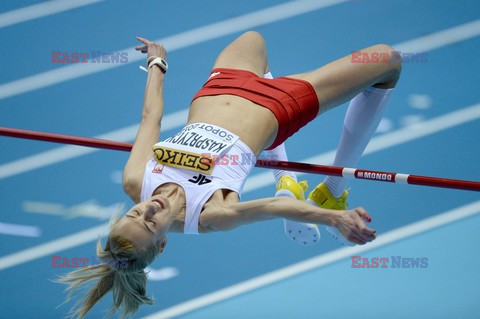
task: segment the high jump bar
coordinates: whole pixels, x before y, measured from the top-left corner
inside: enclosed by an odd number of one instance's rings
[[[280,169],[290,171],[337,176],[342,176],[346,178],[370,180],[394,183],[417,185],[435,187],[456,189],[474,191],[480,192],[480,182],[474,181],[451,179],[435,177],[377,171],[361,169],[338,167],[304,163],[273,160],[259,158],[254,166],[263,168]],[[97,148],[124,151],[131,151],[133,144],[108,140],[59,134],[19,129],[3,127],[0,127],[0,136],[4,136],[51,142],[65,144],[69,144]]]

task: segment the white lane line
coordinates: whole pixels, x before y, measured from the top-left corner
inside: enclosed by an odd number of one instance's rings
[[[393,47],[396,49],[403,52],[416,53],[430,51],[444,46],[447,44],[452,44],[476,37],[480,35],[480,19],[444,30],[430,34],[429,35],[401,43]]]
[[[370,143],[367,147],[364,154],[368,154],[376,151],[385,149],[387,147],[400,144],[425,136],[433,134],[439,131],[454,127],[475,120],[480,119],[480,103],[468,107],[436,117],[432,119],[420,122],[395,131],[391,133],[382,135],[375,138],[375,143]]]
[[[104,224],[67,236],[62,237],[55,240],[14,253],[0,258],[0,270],[2,270],[49,255],[90,242],[97,239],[100,236],[108,231],[108,223],[104,223]]]
[[[110,219],[115,212],[116,211],[123,210],[124,204],[120,203],[115,203],[109,206],[104,206],[100,205],[93,199],[69,207],[56,203],[33,201],[23,201],[21,206],[23,211],[29,213],[53,215],[62,217],[65,219],[72,219],[80,217],[97,219],[102,221]]]
[[[148,279],[152,281],[163,281],[168,280],[177,276],[181,273],[180,272],[176,267],[165,267],[158,269],[154,269],[146,266],[145,271],[147,274]]]
[[[474,202],[402,227],[395,229],[377,237],[375,241],[364,246],[348,247],[338,249],[328,253],[317,256],[277,270],[228,287],[187,301],[150,315],[142,318],[145,319],[156,319],[173,318],[216,303],[286,279],[333,263],[350,257],[356,255],[411,237],[474,215],[480,213],[480,201]]]
[[[47,1],[37,4],[26,7],[21,8],[0,14],[0,28],[6,27],[31,20],[40,18],[73,9],[99,2],[104,0],[53,0],[51,1]]]
[[[0,166],[0,180],[9,177],[61,162],[98,151],[98,149],[74,146],[64,146],[30,156],[1,165]],[[97,136],[96,138],[119,141],[129,141],[135,138],[138,129],[138,125],[134,125]],[[179,122],[185,123],[188,115],[188,110],[186,109],[164,116],[162,123],[162,131],[176,128]]]
[[[372,139],[364,155],[377,152],[395,145],[403,143],[458,125],[480,118],[480,103],[476,105],[440,116],[445,122],[442,126],[437,118],[424,122],[422,126],[417,129],[411,130],[417,134],[408,132],[411,128],[406,128],[379,136]],[[95,227],[79,233],[85,234],[80,237],[75,237],[69,236],[16,253],[11,254],[0,258],[0,270],[24,263],[50,254],[65,249],[74,247],[87,242],[95,240],[99,235],[100,228]],[[244,189],[243,194],[254,191],[274,183],[271,172],[266,172],[254,176],[248,179]],[[333,150],[304,160],[302,162],[325,163],[331,162],[336,151]],[[458,115],[463,113],[463,117]],[[457,120],[461,117],[462,121]],[[449,121],[454,118],[453,122]]]
[[[310,12],[340,3],[348,1],[349,0],[305,0],[299,1],[289,2],[257,11],[234,18],[215,23],[163,38],[154,41],[162,42],[169,52],[238,32]],[[79,63],[44,72],[0,85],[0,99],[14,96],[67,81],[110,69],[126,65],[127,63]],[[145,56],[135,51],[131,46],[127,48],[114,51],[117,52],[126,52],[128,56],[128,63],[132,63],[145,59]]]
[[[23,225],[7,223],[0,222],[0,234],[9,235],[21,236],[28,237],[39,237],[41,234],[40,228],[36,226]]]
[[[77,157],[99,151],[98,149],[88,148],[84,148],[73,146],[64,146],[19,160],[14,161],[0,166],[0,179],[12,176],[57,163]],[[438,49],[441,44],[438,40],[437,33],[395,45],[393,46],[401,49],[405,52],[418,52],[421,50]],[[133,125],[95,137],[122,141],[132,141],[135,137],[138,125]],[[188,114],[188,109],[166,115],[163,121],[162,132],[171,129],[178,128],[185,124]],[[468,23],[463,25],[445,30],[440,32],[447,33],[452,30],[463,29],[466,25],[472,29],[472,24]],[[447,37],[442,45],[448,45],[454,43],[452,39]],[[51,80],[55,82],[55,75],[52,75]],[[90,64],[94,66],[99,64]],[[420,42],[416,41],[421,38]],[[2,90],[0,85],[0,87],[0,93]],[[463,37],[462,40],[467,40]],[[47,82],[47,79],[42,80]]]

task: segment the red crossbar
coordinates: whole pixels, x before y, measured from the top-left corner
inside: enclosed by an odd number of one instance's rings
[[[278,169],[308,173],[338,176],[343,176],[347,178],[363,179],[395,183],[411,184],[434,187],[449,188],[474,191],[480,192],[480,182],[433,177],[405,174],[339,167],[319,165],[305,163],[258,159],[255,166],[260,167],[274,169]],[[131,151],[132,147],[130,143],[66,135],[17,129],[12,128],[0,127],[0,135],[19,138],[38,140],[66,144],[70,144],[96,148],[117,150],[124,151]]]

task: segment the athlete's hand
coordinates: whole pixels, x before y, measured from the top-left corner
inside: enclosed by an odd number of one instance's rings
[[[137,40],[138,40],[143,43],[142,44],[135,47],[136,51],[140,51],[143,53],[147,53],[147,59],[150,57],[154,56],[155,57],[159,57],[166,61],[166,50],[163,46],[162,44],[158,43],[152,42],[147,39],[137,36]]]
[[[347,210],[343,211],[339,216],[336,226],[339,231],[343,234],[345,238],[354,243],[361,245],[373,241],[376,237],[376,231],[366,226],[364,222],[370,222],[371,218],[364,208],[359,207],[351,210]]]

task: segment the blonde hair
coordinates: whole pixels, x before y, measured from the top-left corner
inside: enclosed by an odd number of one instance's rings
[[[100,237],[97,242],[96,250],[98,258],[103,262],[107,261],[107,265],[101,264],[78,269],[60,277],[55,281],[67,285],[68,294],[65,302],[69,302],[80,288],[92,287],[73,305],[70,311],[70,317],[83,318],[91,309],[107,292],[112,291],[113,297],[113,304],[108,316],[112,315],[119,309],[121,313],[121,318],[134,314],[142,304],[153,305],[153,298],[146,296],[146,288],[147,278],[144,268],[154,261],[159,252],[159,246],[153,244],[145,250],[141,251],[130,241],[117,234],[111,232],[108,238],[104,249],[102,251]],[[113,229],[114,224],[119,220],[120,212],[116,212],[110,220],[110,229]]]

